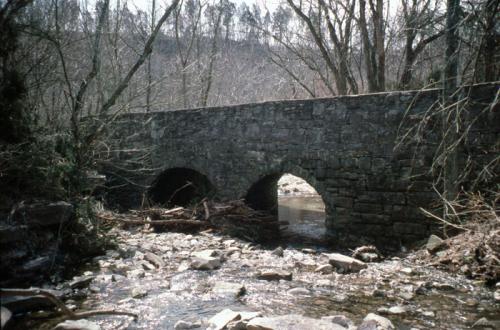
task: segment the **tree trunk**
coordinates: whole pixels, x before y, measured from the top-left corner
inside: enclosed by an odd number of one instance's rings
[[[458,192],[457,181],[458,177],[457,156],[457,152],[456,148],[450,148],[458,138],[457,126],[458,114],[454,106],[450,106],[457,101],[456,91],[458,83],[458,44],[459,40],[458,31],[460,4],[459,0],[447,0],[446,33],[446,44],[443,95],[443,106],[449,109],[443,112],[443,139],[445,140],[443,153],[449,153],[445,157],[443,172],[443,178],[444,197],[449,200],[454,200]]]

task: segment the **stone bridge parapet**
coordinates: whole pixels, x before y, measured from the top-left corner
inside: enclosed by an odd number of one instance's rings
[[[396,149],[398,135],[405,127],[401,127],[402,119],[423,114],[439,100],[438,89],[416,92],[394,92],[320,99],[279,101],[220,107],[145,113],[133,113],[121,115],[109,129],[109,140],[115,166],[106,168],[112,182],[122,188],[115,193],[108,193],[129,207],[140,204],[144,193],[157,202],[184,203],[194,196],[210,195],[219,199],[244,199],[255,208],[275,210],[277,201],[276,184],[282,174],[289,173],[303,178],[317,190],[325,203],[327,228],[334,238],[358,242],[361,237],[379,245],[390,243],[394,245],[404,244],[424,237],[433,230],[434,224],[417,211],[419,207],[429,207],[436,199],[427,173],[440,139],[436,134],[423,137],[419,151],[410,145]],[[469,143],[475,154],[490,157],[494,143],[498,144],[498,112],[486,111],[471,129]],[[474,92],[476,104],[491,101],[499,86],[490,86]],[[193,183],[190,187],[183,187],[187,182]]]

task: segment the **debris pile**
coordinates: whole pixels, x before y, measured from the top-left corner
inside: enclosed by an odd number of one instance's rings
[[[246,239],[250,241],[255,241],[259,242],[273,240],[279,237],[280,230],[280,226],[287,223],[278,221],[277,216],[265,211],[260,211],[252,209],[241,200],[218,203],[212,201],[204,200],[191,208],[187,207],[177,207],[169,209],[155,207],[139,210],[131,210],[125,213],[116,213],[109,211],[102,211],[97,214],[98,218],[105,221],[117,222],[125,226],[134,225],[144,225],[147,230],[154,230],[159,231],[164,230],[184,232],[195,232],[203,230],[212,229],[228,234]]]

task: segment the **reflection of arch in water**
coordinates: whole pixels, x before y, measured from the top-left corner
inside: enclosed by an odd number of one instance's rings
[[[149,198],[155,203],[171,206],[175,205],[184,206],[195,203],[206,197],[212,197],[215,193],[215,188],[206,176],[192,169],[186,168],[178,167],[168,169],[159,174],[152,184],[148,194]]]

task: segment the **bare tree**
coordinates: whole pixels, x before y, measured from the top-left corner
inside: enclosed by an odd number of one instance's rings
[[[439,24],[443,17],[438,12],[440,4],[438,1],[433,4],[431,0],[420,1],[416,0],[402,0],[403,27],[405,39],[404,54],[404,64],[403,71],[400,78],[399,84],[399,88],[406,89],[410,86],[413,76],[414,65],[417,58],[425,49],[427,45],[439,38],[444,34],[444,29],[436,29],[435,26]]]
[[[368,0],[371,19],[371,27],[366,17],[367,9],[366,0],[359,0],[359,11],[358,24],[360,29],[363,48],[364,61],[366,69],[366,73],[368,82],[368,89],[370,92],[385,91],[385,33],[384,10],[384,4],[383,0]]]
[[[304,8],[302,4],[297,4],[292,0],[287,0],[287,2],[299,18],[307,27],[321,56],[334,79],[336,88],[339,94],[344,95],[350,93],[358,93],[358,87],[356,82],[352,75],[349,62],[350,58],[350,50],[352,25],[355,2],[349,1],[343,5],[343,10],[339,10],[342,6],[338,5],[338,1],[329,1],[328,5],[324,0],[318,1],[319,5],[315,9],[311,2],[308,8]],[[313,22],[313,18],[305,10],[311,11],[316,10],[317,22]],[[326,37],[322,29],[323,14],[326,27],[328,32]],[[333,44],[333,49],[330,48],[329,44]]]

